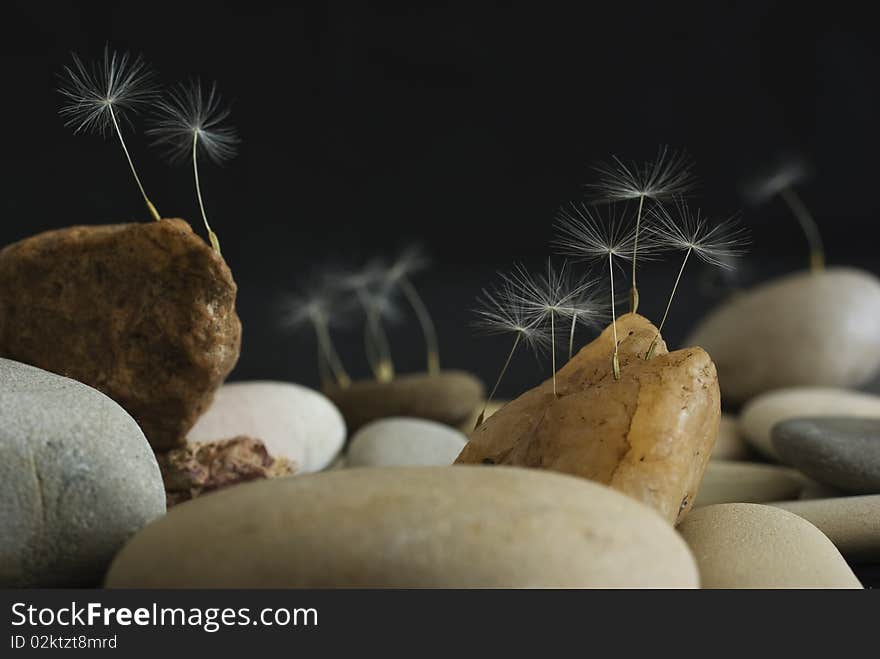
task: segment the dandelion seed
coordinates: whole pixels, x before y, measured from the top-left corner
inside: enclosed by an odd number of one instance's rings
[[[138,188],[153,219],[158,220],[162,219],[154,205],[147,196],[124,140],[120,124],[128,119],[128,115],[136,112],[155,98],[154,74],[139,55],[131,61],[128,53],[111,51],[108,44],[105,48],[103,58],[87,66],[76,54],[72,54],[73,64],[64,68],[60,76],[59,93],[65,98],[59,113],[74,133],[93,132],[107,136],[112,130],[117,136]]]
[[[693,162],[684,152],[670,151],[668,147],[663,146],[658,149],[657,156],[654,161],[640,164],[635,162],[627,163],[615,156],[610,163],[599,164],[594,168],[600,177],[597,183],[586,186],[597,200],[614,202],[621,201],[638,200],[633,242],[632,273],[630,295],[630,309],[633,314],[637,312],[639,302],[636,275],[640,236],[645,200],[650,199],[658,202],[688,193],[695,186],[695,178],[692,172]]]
[[[170,90],[166,99],[160,102],[157,108],[157,116],[147,133],[155,138],[154,145],[165,148],[168,158],[173,162],[192,161],[196,195],[203,220],[212,246],[217,253],[221,254],[218,236],[211,228],[207,218],[201,191],[198,163],[198,154],[200,150],[217,164],[235,157],[237,144],[241,141],[233,128],[225,124],[230,114],[229,108],[223,105],[215,83],[204,90],[199,79],[195,79],[186,84],[180,84]]]
[[[738,226],[737,220],[733,218],[714,224],[701,215],[699,209],[692,213],[683,199],[676,200],[676,214],[674,218],[666,209],[661,207],[652,211],[656,221],[649,229],[654,244],[660,249],[664,248],[686,252],[676,278],[657,332],[644,358],[649,359],[655,350],[670,310],[672,302],[691,253],[711,266],[727,269],[732,267],[732,259],[743,254],[748,243],[747,236],[744,229]]]
[[[762,203],[777,195],[781,197],[797,220],[807,239],[810,251],[810,266],[813,271],[820,271],[824,269],[825,259],[824,245],[815,219],[794,187],[809,177],[809,170],[805,162],[797,158],[786,158],[770,171],[752,181],[744,187],[744,194],[751,203],[756,204]]]
[[[327,375],[327,370],[337,386],[347,388],[352,382],[342,363],[331,337],[330,328],[333,318],[335,301],[331,292],[317,288],[303,294],[287,296],[283,302],[283,310],[282,325],[288,328],[296,329],[306,324],[312,325],[318,345],[318,364],[325,389],[330,383],[330,379]]]
[[[475,429],[483,423],[487,407],[493,399],[518,347],[522,344],[538,351],[549,344],[549,338],[533,311],[525,307],[517,286],[509,276],[502,276],[500,283],[489,289],[483,289],[482,295],[477,298],[478,307],[475,311],[477,318],[473,326],[487,334],[514,334],[514,340],[503,366],[476,422]]]
[[[562,253],[580,258],[589,262],[607,262],[610,287],[610,296],[611,318],[614,348],[612,358],[612,367],[615,380],[620,380],[619,345],[616,323],[614,276],[615,262],[632,260],[634,256],[635,229],[626,229],[622,216],[610,211],[604,218],[586,204],[573,202],[559,210],[557,217],[558,238],[554,241],[556,246]],[[650,249],[642,249],[646,253],[650,253]]]
[[[440,373],[439,346],[435,326],[426,306],[410,279],[410,275],[428,266],[427,259],[419,248],[415,246],[410,246],[401,253],[397,259],[389,268],[387,272],[387,278],[390,285],[395,285],[400,288],[414,312],[421,327],[426,344],[427,368],[429,374],[436,375]]]

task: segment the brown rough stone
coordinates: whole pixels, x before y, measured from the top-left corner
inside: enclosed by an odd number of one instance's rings
[[[291,475],[296,471],[296,464],[284,458],[271,456],[261,440],[239,435],[234,438],[202,443],[195,443],[157,456],[166,491],[167,503],[169,507],[210,492],[247,481]]]
[[[167,219],[156,222],[95,226],[78,226],[42,233],[10,245],[0,251],[0,355],[75,379],[100,390],[117,402],[135,418],[154,449],[163,450],[181,445],[190,427],[211,402],[214,393],[235,365],[240,351],[241,325],[234,306],[237,288],[227,264],[181,219]]]
[[[403,375],[385,383],[372,380],[364,380],[355,382],[345,389],[337,388],[326,389],[325,393],[343,414],[350,435],[373,420],[389,417],[408,417],[428,419],[454,427],[458,427],[473,415],[474,411],[484,400],[485,392],[482,382],[469,373],[461,371],[444,371],[436,375],[429,375],[424,373]]]
[[[557,373],[557,393],[554,397],[550,379],[504,406],[472,433],[456,463],[495,464],[549,469],[588,478],[624,492],[654,508],[672,524],[681,521],[693,503],[718,433],[720,417],[720,393],[715,368],[708,354],[698,347],[668,353],[662,340],[650,361],[643,358],[657,331],[647,319],[628,313],[617,320],[620,349],[621,380],[613,380],[611,361],[613,341],[610,327],[584,348]]]

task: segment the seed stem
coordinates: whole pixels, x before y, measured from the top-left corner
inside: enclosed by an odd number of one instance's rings
[[[823,271],[825,263],[825,255],[823,242],[817,224],[798,193],[790,186],[780,189],[780,195],[794,214],[806,236],[810,249],[810,267],[813,272]]]
[[[572,320],[569,337],[569,343],[568,358],[570,362],[573,354],[573,343],[575,335],[576,324],[577,320],[577,312],[573,311]]]
[[[616,323],[615,300],[614,285],[613,262],[613,254],[609,251],[608,257],[609,261],[610,292],[611,298],[612,326],[613,332],[614,350],[612,360],[613,375],[615,380],[620,380],[620,371],[618,349],[618,337]]]
[[[639,205],[637,215],[634,238],[632,266],[632,283],[630,291],[630,309],[631,313],[636,313],[639,305],[639,296],[636,279],[637,261],[638,240],[640,229],[640,224],[645,197],[643,193],[639,198]]]
[[[154,220],[159,221],[161,217],[156,208],[146,195],[145,191],[136,171],[124,140],[114,112],[112,102],[108,106],[111,118],[119,140],[137,185],[150,213]]]
[[[217,254],[221,255],[219,240],[217,236],[210,226],[207,219],[200,188],[200,181],[198,168],[197,149],[199,134],[199,130],[193,130],[193,136],[192,159],[196,192],[199,205],[204,224],[208,233],[211,245]]]
[[[474,429],[478,428],[483,423],[489,403],[493,400],[499,386],[511,362],[513,356],[517,348],[522,337],[522,332],[517,332],[515,340],[498,377],[489,395],[475,424]]]
[[[351,379],[344,368],[331,338],[326,322],[316,319],[313,322],[319,347],[319,352],[323,357],[332,374],[338,386],[344,389],[348,387],[351,383]]]
[[[553,386],[553,393],[555,397],[557,394],[556,361],[555,336],[555,314],[553,309],[551,307],[550,312],[551,336],[551,363],[553,375],[552,374]]]
[[[439,350],[436,330],[427,308],[415,287],[406,276],[402,276],[398,282],[400,287],[416,315],[421,327],[426,344],[427,362],[427,370],[430,375],[437,375],[440,371]]]
[[[395,375],[388,339],[381,322],[380,316],[375,304],[369,300],[364,289],[360,286],[357,290],[358,298],[365,312],[366,317],[365,338],[365,350],[376,379],[381,382],[391,381]]]
[[[672,302],[677,290],[680,281],[689,257],[694,248],[690,247],[686,252],[667,303],[665,310],[656,334],[650,345],[645,357],[646,360],[650,359],[653,355],[657,345],[670,310]]]

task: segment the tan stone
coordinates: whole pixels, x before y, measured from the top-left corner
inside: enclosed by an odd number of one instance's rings
[[[672,523],[677,523],[691,507],[719,430],[720,400],[717,378],[711,359],[700,347],[668,353],[662,340],[650,361],[643,358],[656,334],[656,328],[642,316],[627,314],[617,320],[620,343],[620,381],[613,380],[611,365],[613,341],[610,327],[573,357],[557,374],[557,396],[549,380],[506,405],[470,434],[470,441],[456,461],[460,463],[499,464],[549,469],[580,476],[608,485],[649,505]]]
[[[816,526],[833,542],[840,552],[852,560],[876,562],[880,557],[880,495],[864,495],[802,501],[787,501],[769,504],[798,515]]]
[[[183,220],[169,219],[142,223],[99,226],[78,226],[42,233],[5,247],[0,254],[0,355],[81,381],[105,393],[135,418],[154,449],[162,450],[181,445],[190,427],[211,402],[214,392],[238,361],[242,326],[235,311],[236,285],[225,262]]]
[[[396,467],[331,471],[240,485],[172,508],[164,519],[143,529],[117,556],[105,580],[108,587],[283,587],[310,588],[341,587],[646,587],[697,587],[698,577],[692,557],[681,537],[651,509],[606,487],[585,480],[546,472],[499,467]]]
[[[774,465],[746,462],[712,460],[708,465],[694,505],[701,506],[725,503],[758,503],[792,499],[796,499],[806,483],[806,479],[796,470]]]
[[[834,545],[819,529],[797,515],[765,505],[746,503],[731,503],[704,507],[694,510],[678,529],[693,551],[699,567],[703,588],[861,588],[861,584]]]
[[[370,380],[356,381],[345,389],[335,388],[328,389],[324,392],[342,412],[348,430],[351,435],[364,425],[374,420],[389,417],[410,417],[427,419],[455,427],[459,426],[472,415],[473,411],[484,399],[485,393],[483,385],[476,377],[464,371],[443,371],[435,376],[421,373],[401,375],[386,383]]]

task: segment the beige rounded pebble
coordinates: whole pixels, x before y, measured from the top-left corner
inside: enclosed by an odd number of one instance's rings
[[[880,396],[850,390],[818,387],[795,387],[766,393],[749,402],[742,410],[739,420],[739,431],[751,445],[762,454],[775,460],[779,460],[778,454],[771,441],[771,430],[775,424],[786,419],[802,417],[843,416],[880,418]]]
[[[812,480],[805,476],[805,484],[798,497],[801,500],[828,499],[836,497],[847,496],[847,493],[841,491],[828,485]]]
[[[753,451],[745,440],[741,437],[738,427],[738,420],[734,415],[723,413],[720,422],[719,433],[711,455],[711,459],[730,460],[743,460],[747,459],[753,455]]]
[[[769,506],[746,503],[735,503],[709,506],[692,511],[678,528],[695,555],[699,568],[703,588],[861,588],[861,584],[832,542],[816,527],[795,514]]]
[[[711,460],[708,465],[694,504],[696,506],[704,506],[725,503],[757,503],[797,498],[805,483],[804,477],[795,470],[779,466],[756,463],[718,460]]]
[[[325,588],[332,587],[470,588],[479,587],[697,587],[698,577],[694,560],[681,537],[653,510],[626,496],[585,479],[543,471],[504,467],[459,466],[350,469],[244,484],[174,507],[164,519],[142,530],[117,556],[106,579],[107,587],[281,587]]]
[[[446,425],[423,419],[392,417],[371,422],[357,431],[351,441],[346,456],[346,464],[350,467],[413,466],[448,466],[452,464],[467,442],[467,437],[459,431]]]
[[[684,344],[701,346],[711,355],[717,367],[723,399],[729,402],[743,402],[766,391],[795,386],[853,387],[869,381],[880,368],[880,282],[872,273],[852,268],[830,268],[822,272],[798,272],[765,283],[732,298],[714,310],[701,321]]]
[[[815,525],[833,542],[840,552],[852,560],[877,562],[880,558],[880,495],[866,495],[819,500],[779,502],[770,505],[789,511],[805,519]]]

